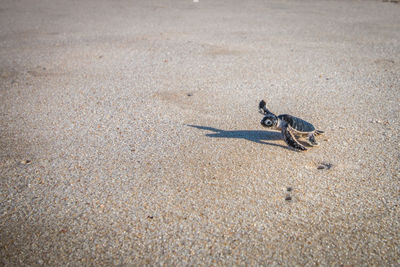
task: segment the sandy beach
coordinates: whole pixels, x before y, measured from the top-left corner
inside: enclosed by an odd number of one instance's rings
[[[400,263],[400,3],[378,1],[332,0],[213,1],[209,0],[122,1],[0,0],[0,265],[5,266],[267,266],[273,265],[296,266],[396,266]],[[288,149],[279,131],[271,131],[261,126],[258,102],[265,99],[269,110],[277,114],[291,114],[306,120],[326,133],[316,138],[320,145],[301,153]]]

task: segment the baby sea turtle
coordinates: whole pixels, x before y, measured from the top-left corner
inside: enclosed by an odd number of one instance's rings
[[[264,115],[264,117],[261,121],[261,125],[265,127],[274,129],[281,130],[282,135],[284,140],[288,145],[290,147],[297,150],[306,150],[308,149],[301,144],[296,140],[300,137],[307,137],[308,143],[312,146],[318,145],[315,139],[315,135],[323,134],[324,132],[320,130],[316,130],[314,126],[310,123],[306,121],[296,117],[286,114],[279,115],[277,116],[271,112],[266,108],[266,103],[263,99],[259,104],[260,113]]]

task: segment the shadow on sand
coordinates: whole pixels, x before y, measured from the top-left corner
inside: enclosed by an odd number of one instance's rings
[[[287,149],[289,149],[285,146],[273,143],[265,142],[268,140],[282,140],[281,132],[263,131],[240,130],[227,131],[211,127],[194,125],[187,125],[187,126],[203,130],[211,131],[213,133],[207,133],[205,136],[213,138],[228,138],[243,139],[261,144],[265,144],[273,146],[277,146]]]

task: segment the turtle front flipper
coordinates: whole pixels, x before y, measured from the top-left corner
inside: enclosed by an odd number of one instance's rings
[[[259,104],[259,112],[264,115],[270,114],[274,114],[273,113],[269,111],[266,107],[266,102],[263,100],[261,100]]]
[[[284,140],[287,144],[290,147],[297,150],[303,150],[301,151],[308,150],[296,140],[293,134],[290,130],[288,125],[286,124],[282,126],[282,130],[281,130]]]

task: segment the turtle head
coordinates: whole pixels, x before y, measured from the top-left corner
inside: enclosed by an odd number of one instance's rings
[[[261,125],[268,128],[275,127],[277,126],[278,120],[277,116],[273,115],[275,114],[270,113],[265,116],[264,117],[261,121]]]

